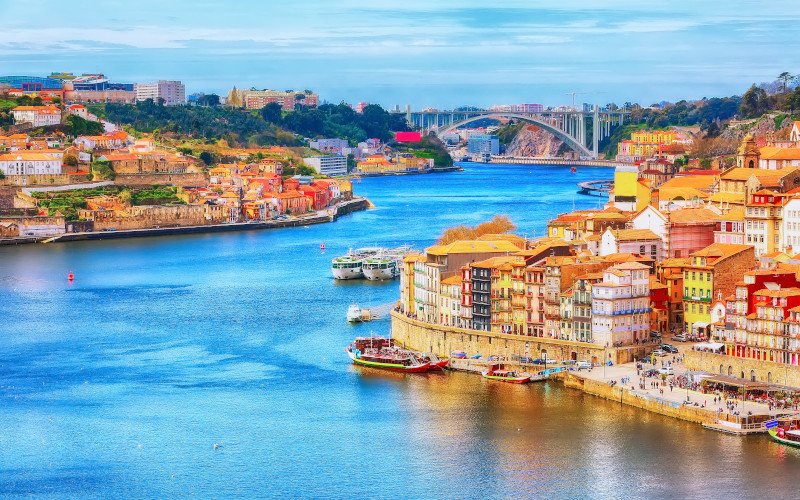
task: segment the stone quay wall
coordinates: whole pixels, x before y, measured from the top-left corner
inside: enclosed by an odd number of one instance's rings
[[[23,186],[34,187],[38,185],[46,186],[51,185],[61,185],[73,183],[76,176],[65,174],[26,174],[24,175],[7,175],[4,179],[0,180],[0,185],[15,186]],[[80,176],[82,179],[86,176]]]
[[[511,358],[516,356],[535,358],[541,358],[545,353],[547,358],[562,361],[574,359],[600,363],[604,358],[616,364],[634,360],[631,351],[646,351],[647,347],[606,348],[593,344],[555,339],[480,331],[430,324],[413,319],[397,311],[391,311],[392,337],[400,344],[410,349],[433,353],[441,357],[449,357],[454,350],[463,350],[467,355],[480,354],[484,357],[495,355]]]
[[[685,354],[685,365],[691,369],[705,371],[716,374],[729,375],[750,380],[753,375],[758,382],[770,383],[795,387],[800,387],[800,367],[773,362],[756,360],[706,352],[693,351],[689,350]]]
[[[565,387],[582,390],[586,393],[655,413],[696,423],[713,423],[717,420],[729,420],[736,423],[740,423],[739,418],[725,414],[718,414],[710,409],[688,406],[644,394],[641,394],[619,385],[612,387],[607,383],[581,377],[571,372],[564,375]]]

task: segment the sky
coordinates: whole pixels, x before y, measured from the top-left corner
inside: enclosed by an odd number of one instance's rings
[[[753,83],[772,81],[780,72],[800,73],[800,52],[797,48],[800,3],[796,0],[745,1],[739,0],[606,1],[470,0],[298,0],[294,2],[263,0],[214,1],[206,0],[133,0],[71,0],[68,4],[47,0],[32,2],[0,0],[0,75],[45,75],[51,72],[102,73],[119,82],[144,82],[164,79],[184,81],[188,93],[198,92],[226,94],[230,88],[312,89],[329,103],[369,101],[387,107],[411,105],[412,109],[521,103],[572,104],[571,92],[580,92],[575,101],[595,104],[635,102],[646,106],[655,102],[741,94]]]

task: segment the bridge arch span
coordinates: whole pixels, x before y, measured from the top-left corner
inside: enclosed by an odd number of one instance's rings
[[[499,112],[478,115],[461,120],[453,123],[444,128],[440,128],[436,133],[437,135],[450,132],[465,124],[487,118],[512,118],[528,122],[539,126],[555,135],[563,140],[575,151],[582,155],[593,158],[596,156],[593,152],[583,145],[574,137],[553,125],[539,118],[523,114],[507,112]]]

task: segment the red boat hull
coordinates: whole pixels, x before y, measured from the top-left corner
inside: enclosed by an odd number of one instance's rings
[[[443,370],[446,366],[448,362],[447,360],[440,360],[438,361],[430,364],[429,372],[430,371],[443,371]]]

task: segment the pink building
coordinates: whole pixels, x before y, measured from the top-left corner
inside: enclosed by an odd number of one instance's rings
[[[736,209],[729,212],[725,215],[719,216],[716,220],[716,226],[714,234],[714,243],[745,244],[745,232],[744,209]]]

